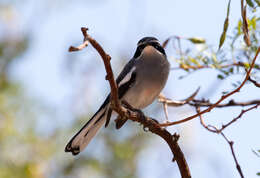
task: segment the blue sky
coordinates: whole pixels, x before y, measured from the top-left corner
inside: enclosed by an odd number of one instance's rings
[[[19,21],[17,33],[31,33],[31,43],[29,49],[20,59],[14,70],[13,78],[22,82],[29,93],[38,98],[57,111],[57,117],[62,117],[67,125],[71,120],[71,111],[79,110],[77,107],[67,111],[74,103],[73,98],[86,89],[82,95],[86,98],[83,102],[93,110],[100,104],[109,90],[108,83],[104,81],[105,72],[102,65],[102,61],[97,57],[97,53],[91,48],[76,54],[68,54],[67,50],[70,45],[76,45],[80,43],[82,38],[80,31],[80,26],[86,26],[90,28],[89,33],[99,41],[113,58],[112,63],[116,71],[120,71],[119,63],[127,63],[125,58],[122,62],[122,57],[130,59],[134,53],[137,41],[144,36],[155,36],[162,41],[172,35],[188,37],[203,37],[212,45],[217,47],[226,13],[228,0],[211,1],[203,0],[192,1],[186,0],[179,1],[131,0],[120,1],[116,0],[100,0],[94,3],[87,1],[67,1],[63,0],[49,1],[38,1],[28,0],[16,6],[19,13]],[[169,128],[172,132],[177,130],[181,135],[181,145],[187,157],[193,177],[239,177],[228,145],[221,136],[210,133],[200,126],[197,119],[187,123]],[[254,177],[259,170],[260,159],[252,153],[251,149],[260,149],[260,144],[255,137],[260,132],[258,128],[260,122],[257,118],[260,110],[256,110],[247,114],[237,123],[226,130],[227,136],[235,142],[235,150],[244,173],[248,177]],[[203,97],[208,91],[208,87],[214,84],[219,85],[212,99],[218,99],[223,89],[233,89],[229,81],[240,78],[238,77],[223,81],[216,81],[216,72],[208,70],[197,72],[183,80],[178,80],[178,76],[183,75],[180,71],[172,72],[164,92],[168,96],[174,99],[182,99],[191,94],[200,85],[201,91],[198,97]],[[175,163],[170,162],[172,158],[170,151],[162,141],[156,138],[153,143],[148,143],[153,146],[141,154],[139,164],[141,177],[158,177],[165,174],[165,169],[173,177],[179,174]],[[220,123],[227,121],[238,115],[241,108],[217,110],[204,116],[207,122]],[[170,108],[170,118],[179,119],[192,114],[194,110],[188,107]],[[240,17],[240,1],[231,1],[230,30],[235,25]],[[241,100],[260,97],[259,92],[248,85],[234,98]],[[70,73],[63,69],[70,57],[81,62],[75,67],[80,71]],[[142,169],[151,169],[155,170],[150,174]],[[86,83],[91,83],[95,88],[86,87]],[[102,66],[94,70],[94,66]],[[147,160],[148,154],[152,156]],[[169,55],[169,59],[175,56]],[[96,143],[92,141],[92,146]],[[159,152],[164,154],[154,154]]]

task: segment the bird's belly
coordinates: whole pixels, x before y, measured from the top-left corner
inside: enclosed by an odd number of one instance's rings
[[[127,101],[131,106],[137,109],[141,109],[144,108],[153,102],[155,98],[159,95],[160,92],[162,87],[159,87],[153,84],[146,84],[148,85],[143,85],[137,86],[130,88],[130,89],[123,98],[123,100]]]
[[[141,109],[146,107],[146,106],[150,105],[159,94],[164,87],[168,77],[169,71],[169,65],[167,61],[165,60],[161,61],[160,62],[161,58],[157,59],[157,58],[153,59],[149,59],[149,63],[141,64],[142,66],[138,68],[137,69],[137,78],[133,86],[127,91],[125,95],[122,99],[126,101],[133,107],[137,109]],[[159,67],[155,67],[155,65],[162,65]],[[149,70],[144,70],[142,69],[146,68]],[[156,60],[154,61],[151,60]]]

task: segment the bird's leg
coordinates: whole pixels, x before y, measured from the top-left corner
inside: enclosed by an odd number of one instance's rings
[[[146,118],[143,112],[139,109],[137,109],[131,106],[130,104],[123,100],[122,103],[123,106],[133,112],[139,113],[137,114],[140,115],[140,118]],[[145,132],[149,131],[149,129],[146,129],[148,128],[144,126],[143,129]],[[156,120],[152,118],[149,119],[151,119],[158,124],[160,123]]]

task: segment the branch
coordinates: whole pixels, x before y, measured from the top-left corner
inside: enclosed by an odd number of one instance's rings
[[[260,103],[257,104],[249,108],[244,110],[245,109],[242,109],[239,115],[229,122],[227,124],[223,125],[222,125],[221,129],[218,129],[218,132],[222,132],[225,128],[229,126],[235,122],[239,119],[242,118],[242,117],[245,113],[254,109],[258,109],[257,108],[260,104]]]
[[[207,65],[196,65],[198,66],[190,65],[184,65],[180,64],[179,67],[174,67],[170,69],[173,70],[178,70],[182,69],[186,71],[187,70],[191,69],[193,70],[206,69],[210,68],[215,69],[220,69],[227,68],[235,66],[240,67],[244,67],[249,63],[245,63],[240,61],[239,62],[235,62],[230,64],[221,65],[217,66]],[[260,70],[260,68],[256,67],[259,65],[255,65],[253,69]]]
[[[243,102],[237,102],[232,99],[228,102],[224,104],[219,104],[214,107],[219,108],[228,107],[239,106],[247,106],[256,104],[260,104],[260,100],[254,100]],[[214,105],[214,103],[210,103],[209,101],[205,100],[192,100],[192,102],[186,103],[192,106],[199,107],[210,107]]]
[[[110,62],[111,58],[108,54],[106,54],[102,47],[101,47],[97,41],[87,34],[88,29],[83,27],[81,30],[83,34],[84,38],[83,44],[78,47],[70,47],[70,51],[74,51],[81,50],[88,45],[85,45],[86,41],[89,41],[91,45],[95,48],[101,57],[104,63],[107,75],[106,78],[109,82],[111,90],[111,108],[119,114],[122,118],[126,118],[131,120],[137,122],[141,123],[144,127],[149,129],[148,130],[164,139],[166,141],[172,152],[176,161],[180,171],[182,178],[189,178],[191,177],[188,165],[186,161],[183,153],[179,146],[177,140],[178,142],[179,135],[176,134],[172,135],[164,128],[160,127],[160,126],[154,119],[147,117],[139,110],[131,108],[126,108],[122,106],[118,99],[118,89],[114,77]]]
[[[230,147],[234,161],[235,161],[236,167],[239,173],[241,178],[244,178],[244,176],[241,168],[236,157],[233,146],[234,144],[234,142],[229,140],[228,139],[224,134],[223,132],[220,133],[228,143]]]
[[[245,78],[239,87],[234,90],[231,92],[227,94],[222,96],[218,101],[206,109],[202,111],[201,112],[186,118],[185,119],[173,122],[160,124],[160,126],[167,126],[174,125],[186,122],[199,116],[205,113],[209,112],[224,100],[230,96],[240,91],[240,90],[244,85],[248,79],[252,70],[258,55],[260,51],[260,47],[259,47],[251,64],[249,69],[246,74]]]
[[[202,115],[199,115],[200,119],[200,122],[203,127],[209,131],[214,133],[221,134],[227,142],[229,144],[233,158],[235,162],[237,170],[239,173],[241,178],[244,178],[244,176],[241,168],[236,157],[233,146],[234,144],[234,142],[227,139],[227,138],[222,131],[224,130],[222,129],[218,129],[214,126],[209,125],[207,126],[204,122],[202,118]],[[197,113],[199,113],[201,108],[197,107],[196,108]],[[242,113],[240,117],[243,115]],[[235,122],[234,120],[232,123]],[[231,124],[230,122],[229,126]]]
[[[259,83],[251,78],[250,76],[248,79],[248,81],[249,81],[253,83],[256,87],[260,88],[260,83]]]
[[[162,93],[158,96],[158,100],[159,102],[164,104],[165,105],[177,107],[175,106],[181,106],[185,104],[187,104],[195,98],[195,97],[198,93],[200,89],[200,86],[192,95],[185,99],[180,101],[174,101],[170,99],[165,97]]]

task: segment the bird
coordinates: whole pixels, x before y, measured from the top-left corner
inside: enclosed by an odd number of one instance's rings
[[[167,59],[167,56],[164,49],[156,37],[145,37],[138,41],[136,50],[133,57],[129,61],[125,66],[117,78],[116,83],[118,87],[118,97],[120,101],[125,101],[132,107],[136,109],[142,109],[146,107],[152,103],[160,93],[164,87],[167,81],[170,69],[170,65]],[[112,109],[110,107],[110,93],[98,110],[92,117],[71,139],[68,143],[65,148],[65,152],[70,152],[74,155],[77,155],[84,150],[92,139],[97,133],[104,124],[107,128],[112,113]],[[116,126],[117,129],[121,128],[127,120],[120,118],[122,119],[117,119]]]

